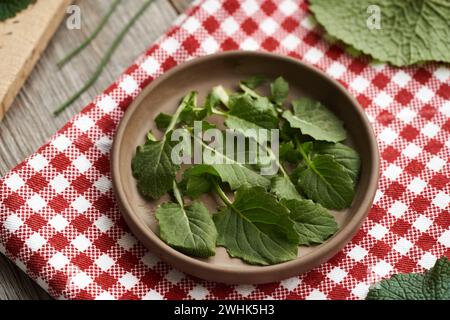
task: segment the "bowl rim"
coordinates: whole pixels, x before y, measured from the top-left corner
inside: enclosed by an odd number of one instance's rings
[[[227,51],[198,57],[178,65],[160,75],[141,91],[125,112],[118,126],[114,136],[110,159],[113,190],[117,200],[120,211],[130,229],[139,240],[149,249],[153,251],[163,260],[181,271],[203,279],[233,284],[253,284],[264,283],[281,280],[291,276],[299,275],[328,260],[345,246],[357,232],[367,216],[372,204],[377,190],[379,173],[379,152],[374,132],[365,112],[356,99],[337,81],[322,71],[297,59],[287,56],[273,53],[257,51]],[[266,266],[258,266],[259,269],[243,270],[238,266],[229,266],[225,267],[212,264],[184,254],[172,248],[163,241],[136,215],[124,195],[124,190],[121,182],[120,165],[118,160],[120,155],[120,144],[129,121],[135,111],[147,95],[151,91],[166,79],[184,69],[216,59],[245,56],[283,60],[290,63],[295,63],[330,82],[343,94],[348,98],[358,116],[362,119],[361,128],[368,132],[369,139],[370,161],[372,165],[366,196],[352,217],[334,236],[306,255],[296,259],[278,264]],[[219,272],[223,277],[223,282],[210,274]],[[184,266],[190,265],[189,269]]]

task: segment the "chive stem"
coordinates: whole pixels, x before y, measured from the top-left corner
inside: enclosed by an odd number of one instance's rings
[[[124,37],[134,24],[138,20],[153,1],[154,0],[146,0],[137,12],[120,32],[111,45],[98,66],[91,77],[79,91],[78,91],[64,103],[56,110],[54,112],[55,117],[61,113],[74,102],[96,82],[100,75]]]
[[[94,40],[104,27],[122,0],[115,0],[110,7],[108,11],[102,18],[96,29],[92,32],[90,36],[85,39],[79,46],[75,48],[70,52],[62,59],[57,63],[58,68],[61,68],[74,57],[82,51]]]

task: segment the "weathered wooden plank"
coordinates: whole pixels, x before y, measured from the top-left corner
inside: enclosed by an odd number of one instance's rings
[[[12,107],[0,124],[0,175],[3,175],[42,145],[79,110],[101,92],[142,52],[173,23],[177,13],[168,0],[156,0],[129,33],[97,83],[69,109],[56,119],[51,113],[62,102],[83,85],[120,29],[129,19],[144,0],[123,1],[99,37],[80,55],[60,70],[56,67],[56,62],[93,30],[111,2],[102,0],[77,1],[81,8],[82,20],[81,30],[68,30],[63,23],[14,102]],[[36,299],[49,298],[49,296],[21,271],[0,254],[0,299]]]

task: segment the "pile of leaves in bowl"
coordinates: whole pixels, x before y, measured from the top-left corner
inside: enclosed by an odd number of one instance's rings
[[[338,224],[329,210],[341,210],[351,206],[354,196],[360,169],[360,159],[357,151],[342,143],[348,137],[342,122],[320,102],[304,97],[288,103],[289,85],[281,76],[269,84],[270,94],[264,97],[259,91],[268,82],[265,77],[256,76],[239,83],[238,90],[232,92],[221,86],[213,87],[202,105],[198,105],[198,92],[189,92],[173,115],[159,114],[154,121],[163,134],[158,140],[153,133],[149,132],[143,145],[138,147],[132,161],[132,170],[139,191],[146,198],[156,200],[169,193],[174,201],[161,204],[156,210],[160,238],[170,246],[187,255],[205,258],[215,255],[216,246],[225,247],[229,255],[254,265],[270,265],[296,259],[299,247],[321,244],[338,231]],[[258,154],[255,161],[238,161],[230,156],[223,144],[216,141],[208,143],[196,135],[194,127],[200,123],[202,129],[231,130],[238,137],[257,144],[263,155]],[[202,163],[182,167],[172,161],[175,147],[172,134],[181,127],[186,134],[184,138],[199,144],[202,152]],[[251,129],[279,130],[279,158],[270,144],[265,145],[249,133]],[[211,192],[217,201],[217,212],[211,213],[199,197]],[[280,169],[273,175],[262,174],[262,169],[268,162]],[[247,160],[254,155],[249,147],[238,152]],[[211,164],[206,157],[222,160]],[[222,120],[221,125],[214,123],[213,118]],[[195,158],[195,152],[190,152],[188,157]]]

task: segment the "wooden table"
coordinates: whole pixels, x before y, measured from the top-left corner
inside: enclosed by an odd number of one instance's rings
[[[185,10],[192,0],[156,0],[130,31],[126,37],[97,83],[68,110],[55,119],[51,112],[62,102],[82,86],[91,74],[109,45],[122,26],[127,22],[144,0],[123,1],[98,38],[83,52],[60,71],[56,66],[56,62],[85,37],[91,33],[103,14],[107,11],[111,1],[99,0],[80,0],[75,3],[81,7],[82,23],[81,30],[68,30],[63,22],[29,78],[2,122],[0,122],[0,176],[2,176],[42,145],[77,112],[116,79],[126,67],[170,26],[178,15]],[[0,299],[50,299],[49,295],[24,273],[4,256],[0,254]]]

